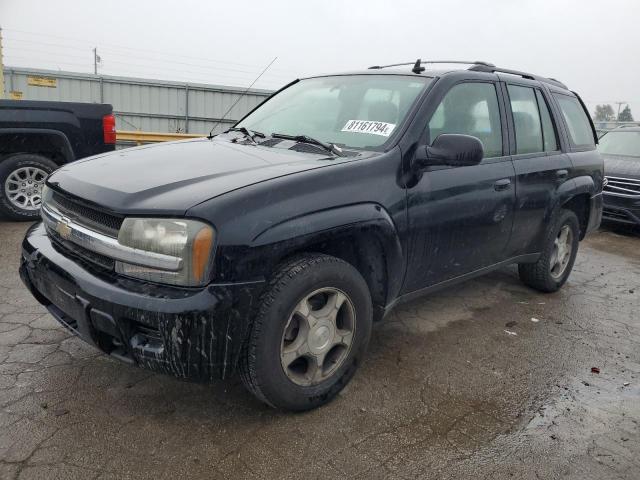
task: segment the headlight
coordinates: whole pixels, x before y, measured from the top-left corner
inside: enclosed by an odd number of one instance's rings
[[[116,272],[133,277],[155,282],[184,286],[199,286],[205,284],[209,276],[211,265],[211,257],[214,241],[214,232],[211,226],[199,221],[184,219],[125,218],[118,235],[118,243],[139,250],[172,256],[181,260],[177,269],[171,271],[117,261],[115,265]]]

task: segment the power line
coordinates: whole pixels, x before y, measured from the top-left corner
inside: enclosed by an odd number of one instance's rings
[[[14,29],[4,29],[10,32],[16,32],[37,37],[47,37],[73,41],[74,42],[82,42],[91,47],[97,44],[102,48],[107,47],[155,54],[164,57],[168,56],[173,56],[181,58],[188,58],[203,61],[210,63],[220,63],[248,67],[255,67],[255,64],[250,64],[235,62],[185,55],[181,53],[174,53],[139,48],[128,46],[86,40],[72,37],[40,33]],[[56,44],[59,46],[65,46],[69,48],[81,49],[84,50],[82,47],[78,47],[75,43],[72,45],[64,45]],[[276,68],[275,70],[291,73],[291,70],[288,70]],[[26,42],[37,42],[33,40],[17,39]],[[51,42],[39,42],[49,44]]]
[[[107,64],[111,63],[136,67],[143,66],[153,68],[159,68],[158,64],[166,64],[170,66],[162,65],[160,68],[176,71],[180,73],[190,73],[198,75],[206,75],[213,74],[224,77],[231,78],[243,78],[248,79],[248,76],[234,74],[236,73],[244,73],[252,77],[258,72],[255,70],[243,70],[227,67],[203,65],[175,60],[165,58],[159,59],[140,57],[133,58],[129,55],[117,52],[113,52],[108,49],[101,49],[101,57]],[[80,55],[65,53],[61,55],[66,59],[71,58],[90,60],[88,53],[94,50],[82,49],[75,47],[68,47],[87,52],[87,55]],[[20,52],[24,50],[32,52],[42,53],[61,54],[58,51],[50,52],[47,50],[26,46],[28,47],[19,47]],[[267,77],[275,77],[289,81],[294,76],[270,72]],[[182,65],[203,71],[197,71],[171,68],[172,65]],[[111,56],[120,57],[130,61],[114,60],[110,59]],[[53,46],[42,42],[43,48],[51,48]],[[223,75],[218,72],[233,72],[234,75]],[[55,63],[70,63],[64,61]],[[41,42],[29,42],[37,44]],[[52,61],[50,57],[46,61]],[[14,46],[12,50],[17,49]]]

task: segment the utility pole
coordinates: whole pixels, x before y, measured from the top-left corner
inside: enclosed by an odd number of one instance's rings
[[[97,47],[94,47],[93,51],[94,55],[94,75],[97,75],[97,65],[99,61],[99,58],[97,54]]]
[[[2,29],[0,26],[0,99],[4,99],[5,84],[4,81],[4,65],[3,61],[2,40]]]
[[[616,119],[617,122],[619,120],[621,105],[625,104],[625,105],[629,102],[623,101],[619,101],[621,102],[613,102],[618,105],[618,109]]]

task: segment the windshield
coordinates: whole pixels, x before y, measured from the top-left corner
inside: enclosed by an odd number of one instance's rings
[[[613,155],[620,155],[640,157],[640,131],[617,131],[607,133],[599,139],[599,144],[598,148],[601,153]]]
[[[306,135],[321,141],[354,148],[374,148],[383,145],[395,129],[399,127],[415,100],[429,82],[430,78],[390,75],[352,75],[314,78],[302,80],[273,97],[235,126],[269,134],[277,133],[292,135]]]

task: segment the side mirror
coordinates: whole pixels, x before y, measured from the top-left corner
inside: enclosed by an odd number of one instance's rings
[[[435,140],[431,146],[426,145],[418,148],[415,155],[416,166],[421,169],[435,165],[464,166],[472,166],[480,163],[484,155],[482,142],[476,137],[460,134],[441,134]]]

